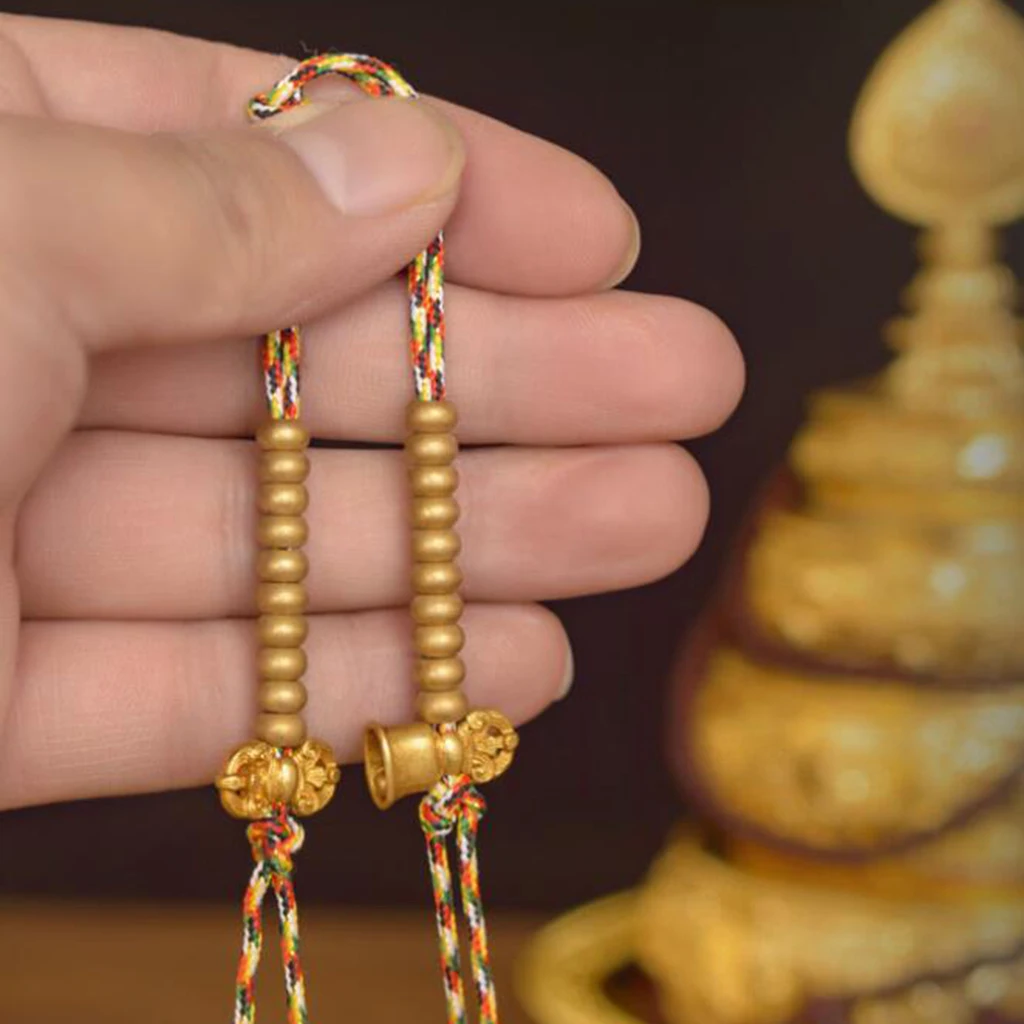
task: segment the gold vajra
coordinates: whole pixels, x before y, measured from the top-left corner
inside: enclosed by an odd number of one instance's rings
[[[519,742],[518,736],[510,721],[498,711],[477,709],[472,711],[453,728],[445,730],[424,722],[394,727],[373,726],[366,732],[365,749],[366,778],[372,798],[384,810],[403,796],[426,791],[445,774],[466,774],[477,784],[489,782],[503,774],[511,764]]]
[[[284,802],[292,813],[303,817],[315,814],[331,800],[340,779],[340,770],[328,745],[309,739],[292,751],[282,750],[262,741],[254,741],[246,744],[234,752],[216,782],[223,806],[233,817],[252,820],[268,817],[276,806]]]
[[[687,715],[688,744],[698,780],[718,806],[762,832],[820,849],[883,846],[943,827],[1017,775],[1024,760],[1024,685],[968,689],[930,688],[883,678],[860,681],[760,663],[725,647],[708,658],[703,682]]]

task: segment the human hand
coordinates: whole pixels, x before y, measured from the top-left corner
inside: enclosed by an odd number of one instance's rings
[[[694,461],[671,441],[717,427],[738,400],[743,368],[731,335],[713,315],[680,300],[610,291],[631,269],[639,244],[634,218],[606,178],[570,153],[469,111],[436,101],[364,100],[339,83],[309,90],[322,112],[294,111],[258,128],[244,125],[245,102],[291,68],[287,59],[152,32],[4,15],[0,25],[0,371],[6,384],[0,419],[0,806],[186,786],[211,780],[224,754],[251,732],[255,685],[254,572],[255,477],[251,435],[263,416],[254,335],[296,322],[305,327],[304,420],[318,438],[399,443],[409,383],[405,289],[393,275],[447,223],[450,388],[461,414],[460,438],[476,448],[460,456],[469,697],[522,721],[557,698],[571,679],[572,657],[558,619],[533,602],[637,585],[673,571],[696,547],[706,518],[706,488]],[[317,449],[310,481],[310,729],[355,759],[363,723],[411,716],[404,475],[398,451]]]

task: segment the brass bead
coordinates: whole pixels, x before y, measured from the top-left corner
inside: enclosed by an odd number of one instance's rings
[[[258,673],[260,678],[267,681],[296,681],[301,679],[307,669],[307,656],[301,647],[291,647],[277,648],[269,647],[260,649],[258,656]]]
[[[258,695],[259,706],[263,712],[277,714],[295,714],[303,710],[307,702],[307,691],[305,686],[302,682],[295,680],[270,680],[262,683],[259,688]]]
[[[308,524],[302,516],[282,516],[274,515],[259,517],[257,533],[258,543],[265,548],[277,548],[284,549],[301,547],[308,541]]]
[[[305,586],[301,583],[270,583],[260,583],[257,588],[257,610],[263,615],[302,615],[308,607],[308,598]]]
[[[259,552],[257,566],[259,578],[267,582],[290,583],[297,583],[302,581],[308,573],[308,559],[300,549],[272,549]]]
[[[456,491],[458,484],[458,472],[453,466],[421,466],[410,468],[409,473],[410,486],[414,497],[449,497]]]
[[[260,481],[264,483],[301,483],[306,480],[309,474],[310,464],[308,456],[302,451],[275,450],[263,452],[260,459],[259,474]]]
[[[434,562],[415,564],[412,571],[412,581],[413,589],[416,594],[446,594],[456,592],[461,584],[463,576],[456,562]]]
[[[460,509],[456,500],[451,497],[425,497],[413,499],[412,504],[411,525],[416,529],[450,529],[457,523],[460,513]]]
[[[457,593],[431,594],[415,596],[411,604],[410,609],[414,621],[420,625],[443,625],[457,623],[462,614],[464,603]]]
[[[292,748],[301,746],[306,737],[306,726],[303,718],[297,714],[278,714],[265,712],[258,715],[257,719],[256,734],[258,738],[275,747],[287,747]]]
[[[420,690],[443,691],[457,689],[465,679],[465,667],[461,658],[457,657],[450,658],[421,658],[417,661],[416,670],[416,680]]]
[[[299,516],[308,508],[308,491],[302,483],[270,483],[261,485],[258,492],[257,501],[258,508],[261,513],[278,516]]]
[[[300,451],[309,446],[309,434],[301,424],[296,421],[277,420],[269,422],[260,427],[256,436],[260,448],[265,451],[283,450],[290,451]]]
[[[284,615],[265,615],[258,618],[258,631],[260,642],[264,647],[285,648],[291,648],[300,646],[305,642],[308,632],[308,624],[304,616]]]
[[[459,721],[465,717],[469,709],[467,699],[461,690],[456,689],[442,692],[421,692],[417,697],[416,705],[418,713],[423,720],[432,724],[439,724]]]
[[[422,656],[428,658],[448,658],[458,654],[464,645],[465,640],[463,630],[457,624],[420,626],[414,629],[414,641],[417,652]]]
[[[458,534],[452,530],[413,530],[412,545],[414,562],[446,562],[454,560],[461,550],[461,542]]]
[[[410,435],[406,440],[405,445],[406,458],[411,466],[448,466],[453,462],[458,452],[458,443],[454,435],[450,433],[417,434]]]
[[[429,401],[413,400],[406,408],[406,425],[409,433],[447,433],[453,431],[457,425],[458,419],[457,411],[454,405],[447,401]]]

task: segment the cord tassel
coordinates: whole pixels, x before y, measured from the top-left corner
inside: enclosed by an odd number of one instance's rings
[[[486,812],[486,801],[467,775],[445,775],[420,803],[420,819],[426,840],[441,953],[441,963],[446,999],[448,1024],[468,1024],[453,880],[448,850],[448,838],[455,832],[462,908],[469,934],[471,969],[478,1005],[479,1024],[498,1024],[497,998],[490,962],[486,925],[480,888],[477,846],[479,825]]]
[[[243,900],[243,941],[236,982],[235,1024],[254,1024],[256,1018],[255,981],[263,944],[262,908],[267,893],[273,889],[277,905],[286,991],[288,1024],[308,1024],[304,976],[301,964],[298,913],[292,878],[294,869],[293,856],[303,845],[304,829],[281,804],[272,817],[254,822],[246,830],[256,864]]]

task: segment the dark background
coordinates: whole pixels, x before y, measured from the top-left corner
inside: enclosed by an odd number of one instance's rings
[[[691,446],[710,478],[713,521],[704,547],[687,567],[661,583],[632,592],[559,604],[578,658],[573,696],[526,729],[516,770],[489,791],[493,811],[485,830],[486,889],[492,905],[559,907],[635,882],[684,808],[666,766],[665,688],[674,652],[711,588],[747,504],[801,419],[803,395],[814,386],[876,370],[886,358],[879,330],[914,270],[913,230],[884,216],[860,190],[848,167],[845,136],[849,113],[873,59],[925,5],[921,0],[815,0],[741,3],[724,0],[571,4],[556,0],[463,4],[326,0],[210,0],[206,4],[77,0],[8,4],[9,11],[154,26],[297,55],[334,47],[372,53],[398,64],[420,89],[478,109],[580,152],[609,174],[637,211],[644,230],[644,253],[629,288],[684,295],[718,311],[737,333],[748,361],[750,383],[744,404],[728,428]],[[211,791],[25,810],[0,817],[0,891],[98,896],[234,899],[249,867],[239,824],[226,819]],[[428,882],[412,806],[376,813],[354,771],[331,812],[319,817],[302,859],[302,891],[337,902],[403,903],[424,900]],[[1021,270],[1024,232],[1009,234],[1010,262]]]

